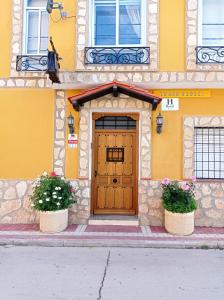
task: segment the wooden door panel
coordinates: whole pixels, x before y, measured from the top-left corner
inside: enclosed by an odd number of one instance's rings
[[[115,134],[107,134],[107,142],[105,146],[105,154],[107,148],[111,148],[115,147],[116,143],[116,139]],[[116,174],[116,166],[112,163],[110,163],[106,162],[107,174],[108,176]]]
[[[124,132],[108,131],[95,131],[94,158],[94,164],[93,195],[95,200],[93,210],[94,213],[103,214],[136,214],[137,183],[137,174],[136,161],[137,157],[136,150],[136,133],[128,131]]]
[[[125,145],[125,154],[126,158],[124,164],[123,176],[124,175],[132,175],[133,171],[133,136],[131,135],[127,135],[126,134],[124,143]]]
[[[105,149],[106,139],[106,135],[102,134],[98,134],[100,135],[97,135],[97,168],[97,173],[100,175],[107,175],[107,171],[105,167],[106,156]]]

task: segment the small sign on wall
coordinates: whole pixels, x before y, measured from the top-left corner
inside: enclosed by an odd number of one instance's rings
[[[76,134],[69,134],[68,137],[68,148],[77,148],[78,142],[78,135]]]
[[[163,98],[162,101],[162,111],[178,111],[179,109],[179,98]]]

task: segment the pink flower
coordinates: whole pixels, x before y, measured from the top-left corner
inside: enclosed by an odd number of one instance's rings
[[[51,178],[52,177],[56,177],[57,175],[54,171],[50,173]]]
[[[190,187],[188,183],[184,183],[181,187],[184,191],[186,191],[190,190]]]
[[[170,181],[170,179],[168,178],[164,178],[162,181],[162,185],[169,185]]]
[[[71,192],[75,192],[74,188],[72,186],[70,190]]]
[[[194,176],[191,177],[192,182],[196,182],[196,177]]]

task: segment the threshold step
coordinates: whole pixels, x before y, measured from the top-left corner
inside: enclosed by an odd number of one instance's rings
[[[139,221],[137,217],[129,216],[91,216],[88,222],[88,225],[115,225],[132,226],[139,226]]]

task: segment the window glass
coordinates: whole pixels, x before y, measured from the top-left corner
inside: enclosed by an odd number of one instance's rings
[[[38,45],[38,25],[37,27],[39,17],[38,12],[33,11],[29,11],[28,14],[28,27],[27,46],[27,53],[30,54],[35,54],[37,53]]]
[[[127,1],[123,0],[120,0],[120,4],[119,9],[120,12],[119,17],[120,22],[119,27],[119,43],[122,44],[140,44],[141,42],[141,0],[131,0]]]
[[[46,7],[47,3],[47,0],[28,0],[27,2],[27,6],[30,7]]]
[[[26,0],[25,14],[26,18],[24,25],[24,52],[27,54],[42,54],[42,55],[47,53],[48,41],[49,16],[46,10],[46,6],[47,0]]]
[[[142,43],[142,6],[142,0],[93,0],[94,2],[94,45],[108,45],[115,46],[122,45],[138,45]]]
[[[98,0],[99,1],[95,1],[95,44],[98,45],[115,45],[116,43],[116,1],[109,1],[111,0],[106,1]]]
[[[48,47],[48,32],[49,20],[48,13],[46,12],[41,12],[41,22],[40,27],[41,25],[40,34],[40,52],[46,52]]]
[[[222,46],[224,42],[224,17],[223,19],[224,13],[224,0],[203,0],[202,19],[202,41],[203,45],[212,46]]]
[[[197,178],[206,179],[223,179],[224,177],[224,133],[223,128],[219,127],[213,128],[214,127],[208,128],[202,127],[204,128],[197,127],[195,130],[195,173]]]

